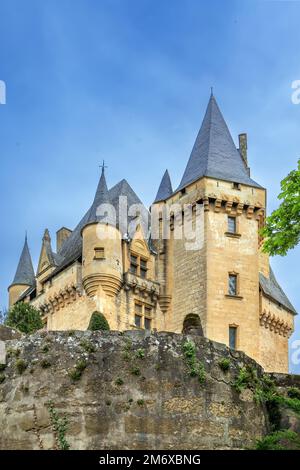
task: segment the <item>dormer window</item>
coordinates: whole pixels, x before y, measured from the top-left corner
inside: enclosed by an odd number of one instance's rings
[[[140,261],[140,276],[145,279],[147,276],[147,262],[146,260],[141,258]]]
[[[138,257],[132,254],[130,256],[130,271],[131,273],[136,275],[138,270]]]
[[[240,190],[241,188],[241,187],[240,183],[234,182],[233,183],[233,189]]]
[[[131,253],[130,258],[130,269],[129,269],[132,274],[137,275],[144,279],[148,278],[147,277],[147,269],[148,271],[147,263],[147,259],[140,257],[142,256],[136,255]]]

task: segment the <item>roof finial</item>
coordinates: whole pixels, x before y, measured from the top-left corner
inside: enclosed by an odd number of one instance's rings
[[[104,159],[102,165],[100,165],[100,167],[102,170],[102,174],[104,174],[104,169],[108,167],[106,165],[105,167],[105,162]]]
[[[211,88],[211,96],[213,96],[213,86],[209,87]]]
[[[25,242],[27,242],[27,230],[25,230]]]

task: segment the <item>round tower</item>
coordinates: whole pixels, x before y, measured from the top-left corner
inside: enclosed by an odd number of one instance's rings
[[[27,237],[26,235],[24,246],[21,254],[16,272],[14,279],[12,283],[8,288],[9,296],[9,308],[16,303],[23,292],[24,292],[30,288],[35,286],[35,276],[30,253],[27,241]]]
[[[121,287],[123,270],[122,261],[122,238],[118,229],[116,228],[115,213],[114,209],[110,201],[103,168],[101,176],[96,193],[94,201],[89,212],[87,220],[82,230],[83,247],[82,250],[82,278],[83,286],[88,296],[94,296],[99,286],[101,286],[108,296],[115,296]]]

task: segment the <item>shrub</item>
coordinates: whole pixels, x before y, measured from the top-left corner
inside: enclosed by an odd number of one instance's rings
[[[49,360],[45,359],[43,359],[40,364],[41,364],[41,367],[45,369],[46,368],[52,367],[51,366],[51,362]]]
[[[266,436],[262,439],[256,442],[256,450],[288,450],[290,449],[295,450],[300,450],[300,438],[298,434],[292,431],[288,430],[281,430]]]
[[[66,433],[68,425],[67,419],[65,416],[61,417],[59,416],[57,412],[54,408],[54,406],[53,402],[49,401],[47,404],[52,426],[58,441],[59,446],[60,450],[69,450],[70,446],[66,439]]]
[[[21,353],[20,349],[16,348],[18,349],[9,348],[7,351],[7,354],[10,358],[10,356],[19,357],[20,353]]]
[[[15,367],[18,372],[20,375],[25,371],[27,367],[27,363],[22,359],[17,359],[15,363]]]
[[[144,401],[143,399],[139,399],[138,398],[137,403],[139,406],[143,406],[145,402]]]
[[[254,390],[259,382],[258,379],[257,372],[252,366],[246,365],[248,366],[242,367],[239,371],[239,373],[235,380],[233,386],[240,394],[243,389],[249,388]]]
[[[189,373],[191,377],[198,377],[198,380],[200,384],[204,383],[206,378],[206,374],[204,366],[202,362],[197,359],[196,354],[196,347],[193,341],[188,340],[184,343],[182,347],[185,358],[187,364],[189,369]]]
[[[120,386],[124,384],[124,382],[122,378],[118,377],[115,382],[116,384],[116,385]]]
[[[295,387],[292,387],[288,389],[288,397],[292,399],[299,399],[300,401],[300,389],[299,389]]]
[[[88,330],[95,331],[99,330],[106,331],[110,330],[109,324],[108,323],[105,317],[102,313],[95,311],[91,316],[90,322],[89,323]]]
[[[141,374],[141,372],[139,368],[137,367],[133,367],[131,370],[132,375],[140,376]]]
[[[5,370],[6,366],[6,364],[0,364],[0,372],[4,370]]]
[[[137,350],[135,354],[136,357],[142,359],[144,359],[145,355],[145,353],[144,349],[141,348]]]
[[[86,352],[91,353],[95,352],[96,351],[96,347],[89,341],[85,339],[83,339],[80,343],[80,345]]]
[[[0,376],[0,384],[4,382],[5,378],[5,375],[1,373]]]
[[[6,319],[5,324],[10,327],[15,328],[22,332],[27,334],[32,333],[44,327],[41,317],[40,311],[31,305],[27,303],[21,302],[17,302],[9,311]]]
[[[49,352],[49,346],[48,345],[44,345],[42,348],[42,353],[46,353]]]
[[[80,359],[75,365],[75,367],[68,372],[69,377],[74,381],[77,381],[81,379],[82,373],[87,366],[87,362],[83,359]]]
[[[228,358],[224,358],[220,360],[218,364],[220,368],[223,372],[227,372],[229,370],[230,366],[230,360]]]

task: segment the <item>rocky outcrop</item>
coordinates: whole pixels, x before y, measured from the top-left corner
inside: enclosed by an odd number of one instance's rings
[[[22,333],[19,332],[19,331],[1,324],[0,325],[0,341],[3,341],[15,339],[19,339],[22,337]]]
[[[157,333],[148,335],[142,331],[114,332],[44,332],[5,342],[7,355],[6,364],[0,373],[0,449],[52,449],[66,447],[78,449],[242,449],[253,446],[253,442],[266,434],[269,426],[265,406],[254,400],[251,388],[245,388],[239,393],[233,385],[242,368],[249,367],[259,378],[263,373],[261,367],[243,353],[233,351],[220,344],[212,342],[198,335],[179,335],[171,333]]]

